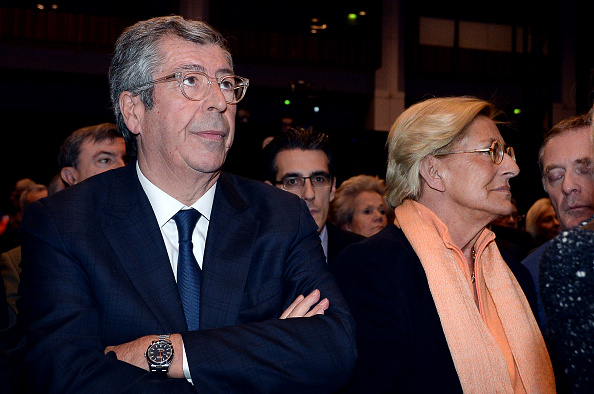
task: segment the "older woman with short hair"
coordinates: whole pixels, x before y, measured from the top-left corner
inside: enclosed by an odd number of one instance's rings
[[[534,292],[529,273],[518,263],[506,264],[494,241],[495,236],[486,226],[498,216],[510,214],[512,208],[509,180],[519,173],[513,148],[506,146],[494,120],[498,114],[489,102],[470,97],[432,98],[411,106],[395,122],[388,137],[387,200],[395,209],[395,224],[389,224],[381,233],[346,248],[338,258],[333,269],[357,323],[358,363],[350,390],[356,392],[378,392],[555,393],[555,383],[549,356],[537,323],[519,280]]]
[[[385,188],[384,181],[377,176],[363,175],[358,175],[345,180],[336,191],[335,197],[330,206],[330,215],[332,223],[344,230],[350,231],[361,235],[367,237],[375,234],[382,230],[388,224],[388,207],[384,199]]]
[[[559,233],[560,225],[550,199],[546,197],[538,200],[531,206],[526,215],[526,230],[532,237],[536,246],[539,246],[553,238]]]

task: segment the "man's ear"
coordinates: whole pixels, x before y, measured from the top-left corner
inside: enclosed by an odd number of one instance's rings
[[[271,182],[267,180],[264,181],[264,182],[272,186],[273,186]]]
[[[437,158],[431,155],[427,155],[421,160],[419,172],[421,176],[425,182],[430,188],[441,192],[445,191],[445,184],[441,172],[440,174],[442,168],[441,163]]]
[[[123,91],[119,97],[119,107],[126,125],[131,132],[136,135],[140,134],[142,127],[142,121],[145,111],[145,107],[141,100],[139,95],[134,95],[128,91]]]
[[[336,177],[333,177],[332,180],[332,184],[331,191],[330,195],[329,202],[332,202],[333,201],[335,197],[336,187]]]
[[[60,173],[63,181],[70,186],[71,186],[77,183],[77,170],[73,167],[70,166],[62,168]]]

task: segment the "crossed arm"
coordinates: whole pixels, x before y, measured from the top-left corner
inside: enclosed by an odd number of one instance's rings
[[[147,361],[144,353],[150,344],[155,338],[154,334],[142,337],[130,342],[115,346],[107,346],[105,349],[105,354],[114,351],[119,361],[120,360],[148,371],[149,370]],[[287,309],[281,314],[280,319],[300,317],[309,317],[317,315],[323,315],[325,310],[329,308],[329,300],[326,298],[320,301],[320,291],[316,289],[306,297],[299,295]],[[184,378],[183,365],[182,357],[174,357],[168,372],[168,376],[172,378]],[[182,335],[173,333],[170,337],[174,349],[182,349],[183,345]]]

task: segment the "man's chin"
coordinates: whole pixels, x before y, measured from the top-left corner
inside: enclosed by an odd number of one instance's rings
[[[594,210],[590,208],[581,208],[579,209],[574,209],[568,212],[566,212],[564,220],[561,220],[561,222],[563,229],[570,229],[579,225],[583,222],[591,218],[594,214]]]

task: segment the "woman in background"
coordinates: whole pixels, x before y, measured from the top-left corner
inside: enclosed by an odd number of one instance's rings
[[[357,175],[344,181],[336,191],[335,197],[330,206],[330,214],[331,220],[335,225],[344,230],[353,232],[366,237],[376,234],[380,231],[387,225],[389,209],[384,199],[385,188],[384,181],[376,177],[365,175]]]
[[[471,97],[432,98],[412,106],[397,119],[388,136],[387,200],[395,209],[395,224],[390,224],[379,234],[346,248],[336,261],[333,270],[357,323],[358,362],[350,390],[354,392],[467,393],[555,393],[555,386],[552,368],[546,347],[528,301],[518,281],[533,285],[526,269],[518,263],[506,265],[494,241],[494,234],[485,227],[497,217],[510,214],[512,210],[509,180],[519,173],[513,149],[505,145],[494,120],[497,114],[490,103]]]
[[[535,247],[539,246],[553,238],[559,233],[560,225],[550,199],[547,197],[538,200],[531,206],[526,215],[526,231],[532,236]]]

